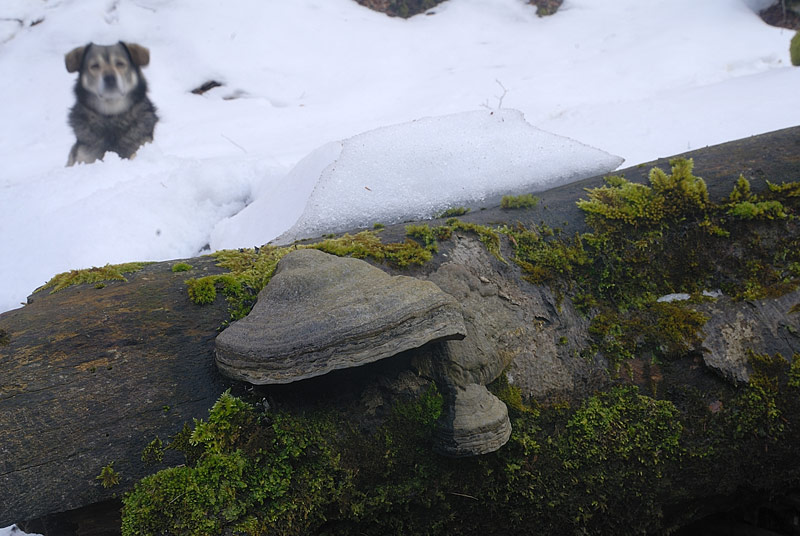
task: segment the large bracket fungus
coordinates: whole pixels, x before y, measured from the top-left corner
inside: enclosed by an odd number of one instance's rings
[[[322,375],[335,370],[355,367],[390,357],[433,341],[464,339],[466,331],[459,305],[452,296],[443,292],[433,283],[406,276],[391,276],[362,260],[338,257],[311,249],[299,249],[288,254],[279,262],[272,280],[260,293],[256,304],[248,316],[234,323],[216,338],[216,361],[221,372],[230,378],[256,384],[285,384]]]

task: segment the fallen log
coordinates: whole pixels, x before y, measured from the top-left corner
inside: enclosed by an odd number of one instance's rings
[[[176,261],[151,264],[124,276],[126,280],[73,286],[51,293],[46,288],[32,295],[25,307],[0,315],[0,493],[0,526],[97,503],[121,495],[147,474],[181,462],[176,453],[153,466],[142,461],[142,451],[154,438],[169,439],[195,418],[204,418],[214,401],[233,384],[219,375],[214,360],[214,338],[230,315],[226,301],[219,296],[208,305],[198,306],[188,298],[185,279],[224,273],[211,256],[182,260],[191,267],[188,272],[172,271]],[[588,321],[577,314],[568,301],[561,303],[549,288],[524,282],[519,268],[496,259],[468,232],[447,244],[424,266],[403,270],[381,265],[384,270],[432,280],[470,306],[467,341],[476,340],[466,353],[470,359],[502,359],[483,380],[489,381],[507,364],[525,396],[544,400],[560,396],[582,397],[608,382],[602,361],[589,362],[574,353],[587,339]],[[695,163],[694,173],[704,179],[712,199],[727,196],[740,173],[750,180],[754,190],[765,187],[764,178],[776,182],[800,179],[800,126],[686,153]],[[460,219],[480,225],[520,224],[529,227],[543,224],[573,233],[586,231],[585,215],[575,204],[589,189],[603,185],[603,177],[594,177],[541,193],[537,207],[509,212],[498,208],[499,200]],[[633,182],[645,182],[652,166],[669,167],[667,159],[617,172]],[[403,242],[406,237],[405,225],[389,226],[380,234],[383,242]],[[798,351],[797,339],[788,337],[782,350]],[[103,471],[114,476],[114,486],[104,487]],[[290,385],[275,395],[292,398]],[[480,363],[473,368],[479,376],[488,366]]]

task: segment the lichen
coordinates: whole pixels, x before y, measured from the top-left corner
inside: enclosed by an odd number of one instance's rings
[[[125,274],[131,273],[139,271],[148,265],[153,263],[147,262],[130,262],[132,263],[114,264],[108,264],[102,267],[94,267],[86,269],[74,270],[58,274],[52,278],[44,285],[33,291],[38,292],[49,289],[51,294],[74,285],[89,284],[111,281],[121,281],[126,282]]]

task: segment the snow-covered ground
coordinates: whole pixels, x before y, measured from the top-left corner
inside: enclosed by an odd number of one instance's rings
[[[790,67],[788,49],[793,32],[765,25],[754,12],[771,0],[566,0],[556,16],[540,19],[524,0],[451,0],[436,7],[433,14],[401,20],[370,11],[351,0],[37,0],[3,0],[0,9],[0,237],[0,312],[17,307],[31,291],[59,271],[108,263],[188,257],[213,248],[260,245],[290,228],[306,206],[320,169],[320,154],[334,160],[343,145],[335,143],[375,129],[431,117],[480,110],[519,109],[531,125],[623,157],[630,165],[717,143],[800,124],[800,69]],[[103,163],[64,168],[73,136],[65,121],[75,76],[65,72],[63,54],[90,41],[108,45],[121,39],[150,47],[151,63],[145,70],[160,118],[154,141],[129,162],[110,154]],[[189,92],[210,79],[225,84],[200,96]],[[373,166],[390,148],[363,156]],[[236,217],[248,204],[264,206],[261,216],[253,209]],[[408,192],[426,189],[426,183],[411,184]]]
[[[520,110],[529,124],[625,158],[627,165],[800,123],[800,107],[796,106],[800,69],[791,68],[787,51],[792,32],[765,25],[753,11],[763,0],[567,0],[556,16],[540,19],[524,0],[451,0],[436,7],[434,13],[404,20],[369,11],[352,0],[240,0],[232,4],[208,0],[4,0],[0,13],[0,163],[0,232],[4,249],[0,264],[0,312],[18,306],[32,290],[60,271],[117,262],[188,257],[210,249],[261,245],[290,228],[304,209],[317,179],[291,168],[320,147],[376,129],[429,117],[500,108]],[[75,76],[65,72],[64,53],[90,41],[105,44],[119,40],[136,42],[151,48],[151,64],[144,70],[161,117],[154,140],[130,162],[109,154],[103,163],[64,168],[73,136],[66,122]],[[225,84],[202,95],[189,92],[210,79]],[[372,164],[389,156],[382,150],[364,157]],[[257,201],[260,209],[234,216]],[[405,191],[425,190],[422,179]],[[532,191],[541,178],[530,176]]]

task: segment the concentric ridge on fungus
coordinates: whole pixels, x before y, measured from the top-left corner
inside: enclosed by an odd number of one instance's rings
[[[464,338],[466,331],[458,303],[432,283],[405,276],[391,276],[362,260],[338,257],[312,249],[292,251],[281,260],[271,281],[259,294],[257,303],[247,317],[235,322],[216,338],[216,361],[221,372],[231,378],[257,384],[283,384],[322,375],[335,370],[359,366],[386,358],[433,341]]]

